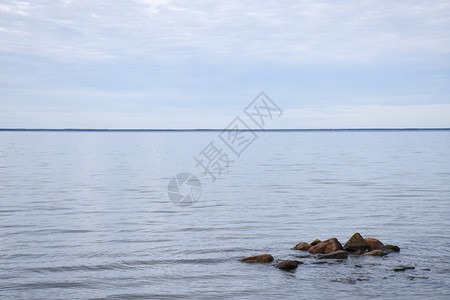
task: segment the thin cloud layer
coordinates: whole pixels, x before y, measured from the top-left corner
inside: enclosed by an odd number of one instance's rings
[[[449,103],[450,2],[446,1],[287,1],[209,1],[146,0],[124,1],[5,1],[0,7],[0,106],[9,110],[13,107],[40,108],[50,111],[70,111],[81,118],[84,112],[96,111],[103,104],[105,113],[120,114],[122,106],[134,107],[139,114],[144,109],[150,118],[157,118],[151,107],[167,106],[166,113],[176,114],[176,107],[191,106],[194,111],[215,113],[218,109],[226,115],[236,111],[260,91],[264,90],[278,100],[287,109],[301,109],[342,106],[381,105],[434,105]],[[29,112],[26,117],[0,121],[0,126],[26,127],[26,119],[34,116]],[[177,119],[177,126],[190,127],[192,120],[180,114],[180,118],[167,116],[167,120]],[[34,118],[45,127],[45,118],[37,110]],[[140,121],[142,125],[130,121],[130,126],[146,127],[155,123]],[[162,122],[159,127],[171,127],[173,123]],[[11,111],[9,115],[20,115],[20,111]],[[379,118],[380,127],[388,126]],[[426,126],[426,120],[416,126]]]

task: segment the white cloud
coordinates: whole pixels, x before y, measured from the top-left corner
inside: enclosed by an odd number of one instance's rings
[[[162,8],[163,9],[173,9],[173,6],[171,5],[169,0],[141,0],[142,3],[147,6],[147,11],[151,14],[155,14],[160,12]]]
[[[9,13],[24,16],[28,16],[29,14],[30,4],[29,2],[17,1],[9,1],[12,3],[8,4],[0,4],[0,12],[7,13]]]
[[[145,55],[157,58],[180,55],[241,57],[245,59],[262,59],[289,63],[319,61],[369,61],[381,59],[404,60],[417,58],[417,54],[450,54],[450,19],[449,15],[450,3],[444,0],[399,2],[383,0],[349,1],[319,1],[305,0],[293,2],[289,1],[234,1],[220,2],[209,0],[198,1],[156,0],[136,0],[129,5],[119,1],[80,2],[72,1],[53,2],[35,1],[31,5],[27,2],[11,1],[0,6],[0,11],[25,15],[32,14],[32,18],[21,22],[4,22],[3,28],[27,31],[29,38],[24,42],[8,37],[0,48],[24,52],[31,47],[40,54],[53,56],[57,53],[69,59],[75,52],[68,50],[74,47],[87,55],[93,53],[93,59],[98,59],[101,52],[103,57],[140,56]],[[58,20],[70,22],[64,25],[58,24]],[[15,20],[12,14],[8,21]],[[74,32],[68,36],[67,31]]]
[[[450,49],[450,3],[446,0],[424,1],[351,0],[341,1],[323,0],[275,1],[156,0],[110,1],[36,0],[31,2],[10,0],[0,3],[0,104],[22,103],[28,115],[21,114],[20,110],[9,109],[17,118],[14,125],[30,119],[44,120],[42,113],[32,108],[31,103],[42,103],[43,111],[51,111],[55,120],[76,122],[81,113],[59,117],[52,106],[61,104],[61,108],[77,107],[79,111],[94,112],[99,103],[129,101],[139,113],[155,110],[150,104],[140,108],[142,98],[162,102],[175,109],[166,109],[153,117],[160,123],[145,123],[138,114],[123,120],[121,127],[151,127],[175,124],[179,127],[220,127],[225,125],[216,121],[214,109],[222,105],[222,114],[229,116],[237,102],[228,98],[257,93],[263,89],[294,105],[292,97],[298,95],[306,99],[302,105],[330,106],[328,109],[290,110],[286,119],[280,120],[279,127],[379,127],[383,126],[416,127],[444,124],[447,108],[410,106],[386,106],[394,104],[421,104],[444,103],[449,101],[448,76]],[[203,113],[188,114],[177,106],[184,106],[193,98],[192,107],[204,105]],[[375,104],[379,106],[343,108],[332,104]],[[95,93],[83,96],[77,93],[86,89]],[[79,104],[72,103],[75,97],[81,98]],[[390,115],[393,111],[399,114],[397,119]],[[2,120],[13,120],[4,114]],[[138,96],[126,96],[130,91]],[[425,115],[417,114],[422,108]],[[117,96],[104,96],[118,92]],[[102,114],[107,121],[112,118]],[[121,114],[113,111],[108,114]]]

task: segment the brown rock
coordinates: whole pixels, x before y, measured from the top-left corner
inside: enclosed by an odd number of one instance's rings
[[[365,253],[365,255],[376,256],[383,256],[387,255],[387,253],[383,251],[379,250],[372,250],[372,251]]]
[[[385,245],[381,246],[378,250],[379,250],[383,251],[387,253],[394,252],[399,252],[400,250],[401,249],[397,246],[393,245]]]
[[[277,264],[276,267],[282,270],[289,271],[293,270],[297,268],[299,264],[302,264],[302,262],[294,260],[284,260]]]
[[[370,250],[370,246],[359,233],[355,233],[346,243],[344,246],[344,249],[350,252],[354,252],[359,251],[364,252],[368,250]]]
[[[261,254],[263,255],[259,255],[248,257],[241,259],[241,262],[252,263],[268,263],[273,261],[274,259],[272,255],[268,254]]]
[[[344,259],[348,257],[348,252],[344,250],[340,250],[325,254],[320,254],[316,257],[319,259]]]
[[[307,251],[311,246],[311,245],[305,242],[301,242],[299,243],[295,246],[292,248],[290,249],[295,250],[300,250]]]
[[[312,246],[314,246],[321,242],[319,239],[316,239],[309,244]]]
[[[324,254],[329,253],[340,250],[343,250],[342,246],[339,241],[335,238],[331,238],[331,239],[326,240],[317,244],[316,245],[311,247],[308,251],[311,253],[320,253]]]
[[[382,243],[382,242],[377,239],[373,238],[366,238],[364,239],[369,245],[371,250],[376,250],[385,244]]]
[[[395,268],[392,270],[396,272],[403,271],[410,269],[415,269],[415,267],[413,266],[399,266]]]

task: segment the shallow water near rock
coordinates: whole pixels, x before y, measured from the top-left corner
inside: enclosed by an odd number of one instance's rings
[[[110,299],[189,298],[298,299],[299,295],[307,297],[360,298],[371,297],[405,299],[423,298],[446,299],[450,293],[449,265],[450,223],[450,131],[392,132],[258,132],[259,139],[239,157],[234,157],[228,174],[213,182],[196,167],[194,158],[212,141],[219,144],[218,133],[191,133],[13,132],[0,132],[0,298],[5,299]],[[308,253],[290,249],[301,241],[325,240],[334,236],[344,243],[356,232],[400,247],[402,251],[384,256],[350,255],[347,259],[329,264],[307,256],[294,272],[284,272],[271,265],[241,263],[240,258],[270,252],[276,259],[295,260]],[[172,176],[184,172],[195,173],[202,182],[202,197],[192,206],[177,206],[167,198],[167,185]],[[396,266],[410,266],[416,268],[394,273]]]

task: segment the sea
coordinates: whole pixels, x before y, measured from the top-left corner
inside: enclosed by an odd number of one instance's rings
[[[155,131],[149,132],[91,131],[0,131],[0,299],[382,299],[450,299],[450,130],[374,130],[368,131],[314,130],[308,131],[256,131],[241,139],[219,131]],[[299,242],[336,237],[343,245],[355,232],[400,247],[401,251],[383,256],[351,255],[345,260],[320,260],[303,251],[290,249]],[[271,264],[247,264],[239,261],[246,256],[270,253],[276,260]],[[303,261],[294,272],[282,271],[273,265],[286,259]],[[399,272],[392,270],[399,266],[415,267]]]

